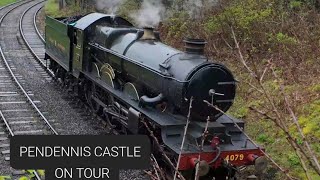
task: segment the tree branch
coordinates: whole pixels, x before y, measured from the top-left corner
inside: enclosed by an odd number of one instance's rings
[[[241,51],[234,31],[232,26],[230,26],[235,44],[238,51],[240,61],[251,75],[254,79],[256,79],[264,95],[268,102],[272,107],[273,112],[276,114],[276,118],[272,118],[271,120],[273,120],[276,124],[286,134],[288,142],[295,151],[296,152],[298,157],[299,157],[298,152],[301,152],[303,156],[307,159],[311,167],[320,175],[320,167],[318,162],[315,156],[312,152],[310,145],[305,143],[305,139],[304,138],[304,143],[313,159],[312,161],[309,156],[305,153],[304,148],[297,143],[294,137],[292,137],[285,122],[284,123],[285,118],[282,117],[279,111],[271,97],[262,83],[261,78],[262,77],[259,78],[256,73],[252,71],[245,61]],[[297,122],[296,116],[294,114],[292,110],[289,105],[289,108],[287,107],[293,119]],[[289,104],[287,99],[285,96],[286,105],[288,105]],[[314,161],[316,165],[313,165],[313,161]],[[283,87],[282,88],[282,92],[284,92]],[[301,162],[304,159],[300,159]],[[265,115],[267,114],[262,114]]]
[[[160,144],[158,140],[155,136],[153,132],[148,125],[144,120],[140,121],[143,123],[150,135],[153,139],[155,144],[156,144],[159,149],[160,152],[169,165],[174,169],[175,169],[175,167],[171,160],[164,151]],[[185,180],[185,179],[182,174],[178,171],[177,174],[178,172],[179,177],[181,180]]]
[[[314,162],[314,165],[311,166],[315,166],[317,172],[320,172],[320,166],[318,161],[317,158],[304,134],[296,116],[291,107],[287,96],[284,90],[283,84],[280,84],[280,91],[285,101],[286,108],[289,112],[291,117],[297,128],[299,133],[302,138],[303,142],[307,149]],[[279,78],[275,72],[272,64],[271,69],[273,74],[275,78],[279,79]],[[319,174],[320,176],[320,173]]]
[[[288,179],[292,180],[295,178],[293,178],[289,175],[287,170],[285,170],[271,158],[271,156],[267,154],[267,153],[262,150],[261,149],[249,136],[245,133],[239,125],[235,122],[233,118],[232,118],[223,111],[216,106],[212,105],[212,104],[205,100],[203,101],[210,107],[211,107],[216,110],[222,113],[223,114],[233,122],[234,126],[240,130],[247,138],[250,142],[251,142],[258,148],[260,152],[266,156],[278,169],[286,175]]]
[[[180,149],[180,152],[178,158],[177,164],[175,170],[174,176],[174,180],[176,180],[177,174],[179,170],[179,166],[182,152],[183,152],[183,148],[184,146],[187,133],[188,128],[190,121],[192,106],[193,101],[193,97],[191,97],[189,107],[189,111],[187,117],[187,121],[184,129],[184,133]]]

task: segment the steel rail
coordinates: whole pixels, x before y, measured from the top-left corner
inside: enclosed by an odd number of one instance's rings
[[[43,7],[43,6],[37,10],[34,14],[33,19],[33,25],[35,28],[36,32],[38,36],[45,45],[45,40],[41,34],[37,26],[36,21],[37,16],[39,13],[41,9],[42,11]]]
[[[47,119],[39,109],[30,97],[22,86],[19,82],[16,77],[13,73],[10,67],[7,62],[2,50],[1,45],[0,47],[0,52],[9,71],[14,79],[16,83],[23,92],[31,104],[38,113],[40,116],[45,122],[52,132],[56,135],[58,135],[57,131],[54,129]],[[23,38],[24,40],[25,38],[25,37],[22,30],[22,22],[23,18],[28,10],[37,5],[45,1],[41,1],[31,6],[25,10],[20,18],[19,25],[20,32]],[[27,44],[28,48],[30,48],[30,46],[31,45]],[[1,24],[3,20],[3,18],[1,22],[0,20],[0,24]],[[34,55],[36,54],[33,51]]]
[[[45,2],[45,0],[38,2],[24,11],[20,18],[19,23],[19,28],[20,34],[27,47],[37,61],[51,77],[54,77],[54,73],[49,69],[45,63],[41,61],[41,59],[35,52],[32,48],[28,41],[27,40],[23,32],[23,28],[22,25],[23,19],[26,13],[32,8],[36,6],[41,3]],[[45,41],[44,39],[41,35],[36,25],[36,16],[38,12],[39,12],[42,7],[36,11],[33,17],[33,25],[36,31],[38,36],[45,45]]]
[[[46,118],[33,101],[30,97],[26,91],[20,83],[10,67],[5,56],[2,48],[0,44],[0,53],[3,60],[9,72],[17,85],[31,104],[41,117],[46,123],[52,132],[56,135],[58,135],[57,131],[54,129]],[[12,8],[6,12],[2,16],[0,20],[0,27],[3,22],[4,18],[9,15],[12,11],[19,7],[20,7],[25,4],[32,2],[34,0],[30,0],[22,3]],[[12,137],[14,134],[8,122],[2,112],[3,111],[0,111],[0,115]],[[36,170],[32,173],[34,174],[36,179],[38,180],[42,180]],[[0,10],[1,10],[12,5],[17,4],[23,1],[20,1],[16,2],[0,8]],[[42,1],[39,3],[43,2],[45,1]],[[21,26],[21,24],[18,25]]]
[[[1,56],[6,66],[16,83],[19,87],[24,93],[28,98],[30,101],[30,98],[28,94],[26,92],[22,87],[21,85],[14,74],[13,73],[10,67],[7,62],[0,44],[0,50]],[[32,0],[30,0],[22,3],[12,8],[3,15],[2,16],[0,20],[0,27],[3,22],[4,18],[15,9],[21,6],[30,2],[32,2]],[[3,111],[0,111],[0,115],[7,128],[10,133],[11,136],[14,136],[14,134],[8,122],[2,112]],[[0,9],[1,10],[12,5],[17,4],[22,1],[19,1],[8,5],[1,8]],[[39,174],[35,171],[33,172],[37,180],[41,180]],[[33,101],[32,103],[34,104]]]
[[[59,135],[58,134],[55,129],[54,129],[46,118],[33,101],[16,77],[13,72],[9,65],[5,56],[2,48],[0,44],[0,53],[3,60],[10,74],[19,88],[20,89],[31,104],[41,117],[46,123],[52,132],[54,132],[55,135]],[[3,15],[0,20],[0,27],[3,22],[4,18],[14,10],[19,7],[23,5],[33,1],[34,0],[29,0],[31,1],[27,1],[17,6],[12,8]],[[45,1],[43,1],[40,2],[36,4],[37,5]],[[33,5],[31,6],[34,7],[35,5]]]
[[[0,116],[4,122],[9,132],[12,137],[14,136],[14,134],[8,122],[3,114],[1,110],[0,111]]]

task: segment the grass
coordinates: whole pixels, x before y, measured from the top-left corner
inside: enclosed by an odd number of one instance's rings
[[[270,120],[264,119],[258,116],[247,107],[254,107],[259,109],[261,105],[266,103],[264,98],[251,95],[250,97],[245,95],[245,91],[249,88],[243,83],[239,84],[238,95],[234,104],[228,113],[238,118],[244,118],[246,122],[246,131],[249,135],[251,137],[256,140],[258,144],[265,148],[268,154],[270,154],[273,159],[283,167],[290,169],[290,174],[296,177],[303,179],[305,178],[304,173],[298,158],[291,147],[289,146],[283,133],[279,128],[275,127],[274,123]],[[303,128],[305,135],[309,137],[316,137],[317,134],[320,134],[318,126],[315,124],[319,122],[320,101],[312,101],[303,105],[299,105],[295,108],[300,109],[301,113],[297,114],[300,124]],[[266,90],[274,89],[275,92],[278,88],[275,82],[269,80],[264,83]],[[294,86],[286,86],[287,93],[295,92],[298,89],[303,89],[302,85],[297,84]],[[320,152],[314,141],[311,142],[318,157]],[[314,91],[318,92],[318,86],[316,85],[309,88],[310,92]],[[282,173],[277,173],[276,179],[284,178]],[[293,134],[297,130],[293,128],[289,130]],[[267,172],[271,171],[272,166],[269,166]],[[276,93],[271,97],[277,98]],[[316,175],[310,172],[311,176],[315,176]]]
[[[58,17],[67,17],[71,16],[87,14],[87,13],[92,12],[92,9],[87,9],[82,11],[79,6],[72,4],[67,7],[63,8],[64,9],[59,10],[59,4],[57,0],[47,0],[47,2],[45,6],[45,11],[46,15],[57,18]]]
[[[45,6],[45,11],[47,15],[55,17],[59,15],[59,7],[58,3],[54,0],[48,0]]]
[[[34,171],[36,170],[24,170],[25,174],[25,176],[20,177],[19,180],[29,180],[34,179],[35,176]],[[42,178],[44,178],[45,174],[44,170],[37,170],[38,175]],[[12,180],[12,177],[10,176],[0,176],[0,180]]]
[[[262,104],[265,103],[263,98],[253,98],[247,97],[244,99],[245,95],[241,90],[247,89],[244,84],[240,84],[240,91],[239,93],[233,106],[228,113],[238,118],[244,118],[246,121],[246,131],[249,135],[251,137],[257,141],[257,143],[266,149],[267,153],[271,155],[273,159],[283,167],[290,170],[290,174],[301,179],[305,179],[305,175],[300,163],[299,159],[293,150],[288,144],[284,135],[278,127],[277,129],[272,121],[255,116],[253,111],[246,109],[249,107],[258,107]],[[317,142],[320,137],[319,119],[320,115],[320,100],[314,100],[303,105],[303,104],[297,106],[297,115],[303,131],[309,140],[318,158],[320,155],[320,146]],[[308,88],[306,88],[299,84],[296,84],[297,87],[293,86],[287,86],[286,88],[287,94],[295,89],[304,89],[305,94],[308,91],[315,96],[319,92],[320,86],[317,84]],[[268,81],[265,83],[266,89],[277,89],[272,81]],[[316,180],[320,180],[320,179],[314,172],[310,171],[310,175]],[[284,178],[282,173],[277,173],[275,179],[280,179]],[[296,128],[289,128],[290,132],[294,135],[297,130]],[[269,166],[267,172],[272,171],[272,166]],[[274,94],[273,97],[277,97]]]
[[[1,0],[0,3],[0,7],[4,6],[11,3],[16,2],[16,0]]]
[[[9,176],[0,176],[0,180],[7,180],[12,178]]]

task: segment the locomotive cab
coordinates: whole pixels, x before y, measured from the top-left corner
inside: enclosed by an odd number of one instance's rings
[[[72,62],[73,68],[72,73],[77,77],[79,77],[80,72],[84,70],[88,71],[97,70],[97,66],[93,63],[98,59],[92,58],[89,53],[90,47],[86,44],[91,41],[92,41],[92,37],[95,32],[95,27],[103,26],[120,28],[121,27],[132,27],[133,25],[129,22],[122,18],[112,15],[108,15],[97,13],[91,13],[79,19],[71,24],[73,31],[72,37],[73,41],[73,64]],[[105,39],[104,38],[100,36],[101,39]],[[87,61],[83,61],[84,58]]]

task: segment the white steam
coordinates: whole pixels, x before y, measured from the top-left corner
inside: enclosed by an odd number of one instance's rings
[[[157,27],[160,22],[168,18],[172,15],[174,11],[183,11],[187,12],[192,19],[198,19],[203,17],[203,11],[210,9],[219,4],[219,0],[194,0],[172,1],[172,7],[167,7],[167,10],[162,0],[141,0],[142,2],[139,10],[129,14],[129,15],[139,27]],[[116,14],[122,5],[126,2],[131,0],[95,0],[96,4],[96,8],[98,11],[110,14]]]
[[[161,0],[143,0],[141,7],[137,12],[130,14],[130,17],[134,19],[135,23],[140,27],[157,27],[161,21],[164,17],[166,9]]]
[[[98,11],[102,11],[109,14],[114,14],[118,11],[121,6],[125,1],[126,0],[95,0],[96,4],[96,8]]]

